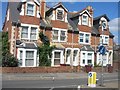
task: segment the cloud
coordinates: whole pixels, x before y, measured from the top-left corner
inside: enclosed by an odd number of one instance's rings
[[[120,29],[119,31],[120,25],[118,25],[120,21],[120,18],[116,18],[112,20],[109,22],[109,24],[110,32],[115,36],[114,39],[114,40],[118,45],[119,42],[118,41],[120,37],[119,35],[118,37],[118,33],[120,33]]]

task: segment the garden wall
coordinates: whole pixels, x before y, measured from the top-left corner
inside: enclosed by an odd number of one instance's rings
[[[70,72],[85,72],[85,68],[77,67],[73,67],[73,69],[69,66],[61,66],[59,67],[4,67],[0,68],[0,72],[5,73],[64,73],[67,72],[65,73]],[[120,62],[116,61],[118,62],[114,62],[113,65],[113,71],[118,71],[118,67],[120,71]],[[99,72],[101,72],[102,68],[101,70],[101,67],[96,67],[92,68],[92,71]],[[108,72],[108,67],[104,67],[103,70],[104,72]]]

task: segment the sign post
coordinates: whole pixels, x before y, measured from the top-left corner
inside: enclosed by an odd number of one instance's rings
[[[106,51],[106,50],[105,46],[102,45],[100,46],[98,51],[99,51],[101,55],[102,67],[101,77],[101,81],[100,86],[104,86],[103,83],[103,55],[105,55]]]

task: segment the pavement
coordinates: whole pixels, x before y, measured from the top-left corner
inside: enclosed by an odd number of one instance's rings
[[[84,72],[80,73],[6,73],[2,74],[2,80],[52,80],[50,79],[54,80],[53,79],[57,80],[68,79],[75,79],[86,78],[86,79],[88,78],[88,74]],[[118,80],[113,80],[112,82],[108,80],[109,81],[107,81],[104,83],[104,87],[99,85],[99,83],[95,85],[97,86],[94,88],[118,88],[119,84],[118,86]],[[112,73],[105,73],[103,74],[107,77],[111,77],[115,76],[118,77],[118,73],[116,72]],[[88,87],[87,84],[85,85],[80,85],[81,88],[90,88],[92,87]],[[100,78],[101,73],[97,73],[97,78]]]

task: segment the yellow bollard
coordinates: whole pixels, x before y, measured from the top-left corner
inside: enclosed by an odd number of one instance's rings
[[[96,72],[89,72],[88,75],[88,86],[91,87],[96,87]]]

